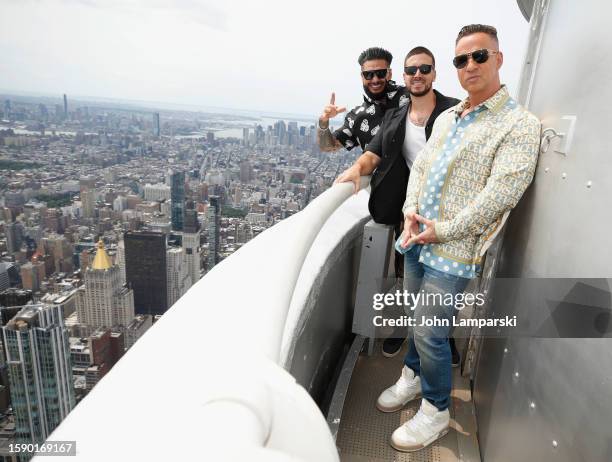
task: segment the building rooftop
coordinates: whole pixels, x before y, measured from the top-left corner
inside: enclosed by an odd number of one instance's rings
[[[105,250],[103,241],[99,239],[97,246],[98,250],[91,266],[92,269],[97,270],[106,270],[112,268],[112,263],[110,258]]]

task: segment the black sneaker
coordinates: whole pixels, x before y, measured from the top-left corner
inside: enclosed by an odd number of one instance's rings
[[[388,338],[383,341],[382,352],[383,356],[390,358],[396,356],[400,351],[403,344],[406,339],[404,338]]]
[[[452,363],[452,367],[459,367],[460,365],[461,360],[460,355],[456,347],[454,338],[453,337],[449,337],[450,347],[451,347]]]

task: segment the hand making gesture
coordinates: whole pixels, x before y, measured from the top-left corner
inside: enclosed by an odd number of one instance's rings
[[[320,127],[323,128],[328,124],[329,119],[336,117],[339,114],[346,111],[346,107],[343,106],[339,107],[335,105],[335,94],[336,93],[332,92],[329,104],[324,107],[323,112],[319,119],[320,123]]]

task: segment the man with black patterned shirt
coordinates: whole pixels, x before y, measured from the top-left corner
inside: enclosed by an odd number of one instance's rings
[[[357,106],[346,115],[343,126],[332,133],[329,129],[329,120],[346,111],[345,107],[335,106],[335,93],[331,95],[330,104],[326,105],[318,122],[318,142],[321,150],[327,152],[335,151],[343,148],[350,150],[357,146],[364,150],[368,144],[380,129],[380,125],[387,109],[400,107],[408,103],[409,99],[405,87],[396,85],[392,79],[392,72],[390,68],[392,60],[392,54],[383,48],[374,47],[367,49],[360,54],[358,62],[361,67],[361,75],[364,92],[364,101],[361,105]]]

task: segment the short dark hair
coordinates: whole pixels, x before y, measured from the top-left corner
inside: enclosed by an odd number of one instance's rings
[[[484,33],[490,36],[494,39],[497,44],[500,44],[497,35],[497,31],[495,27],[489,25],[477,24],[470,24],[462,27],[458,34],[456,41],[456,44],[464,37],[477,33]]]
[[[420,54],[425,54],[431,57],[434,68],[435,66],[435,58],[433,54],[430,50],[425,47],[421,46],[418,46],[409,51],[404,60],[404,65],[408,58],[412,56]]]
[[[358,60],[359,65],[362,66],[366,61],[373,60],[381,59],[387,61],[388,65],[392,65],[391,64],[393,57],[391,53],[383,48],[377,47],[372,47],[365,50],[359,55]]]

